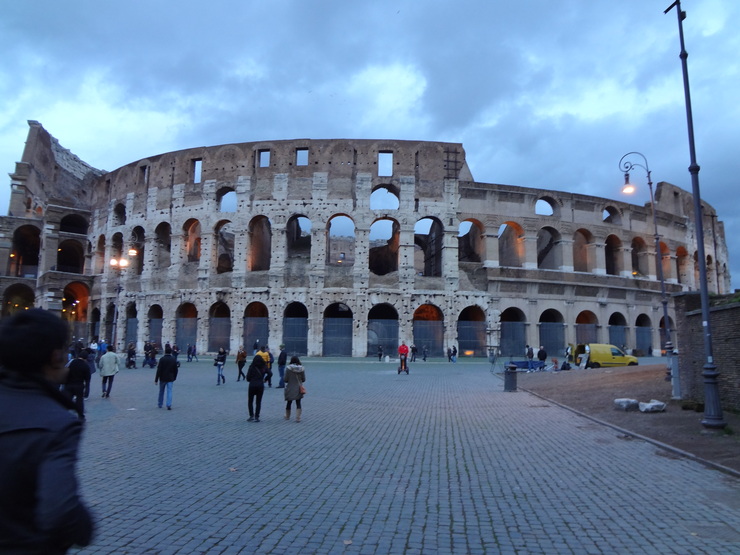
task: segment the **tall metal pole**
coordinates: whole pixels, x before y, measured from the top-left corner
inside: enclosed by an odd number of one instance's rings
[[[680,399],[680,382],[672,360],[673,348],[667,296],[662,262],[662,251],[660,247],[660,237],[658,229],[652,179],[647,159],[641,152],[631,152],[626,154],[620,159],[619,166],[621,170],[625,172],[625,180],[628,181],[630,171],[635,167],[640,167],[646,171],[649,190],[653,225],[656,257],[656,269],[661,288],[661,300],[663,312],[664,330],[665,337],[664,344],[667,360],[667,380],[671,380],[672,386],[673,398]],[[638,155],[644,160],[644,165],[626,160],[631,155]]]
[[[727,424],[724,420],[719,395],[718,379],[719,374],[714,363],[712,345],[706,263],[704,240],[703,219],[698,173],[701,167],[697,164],[696,157],[687,60],[688,54],[685,48],[682,23],[686,16],[685,12],[681,10],[680,0],[676,0],[663,12],[666,14],[675,7],[677,12],[680,43],[680,58],[682,63],[683,81],[687,119],[690,159],[689,171],[691,175],[692,190],[694,206],[698,262],[700,278],[700,289],[702,321],[706,362],[703,367],[705,402],[705,410],[702,424],[705,428],[714,429],[723,429]]]

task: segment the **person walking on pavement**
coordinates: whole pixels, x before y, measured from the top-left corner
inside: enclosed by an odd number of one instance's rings
[[[177,377],[179,364],[173,355],[171,345],[165,345],[165,354],[159,360],[157,366],[154,383],[159,386],[158,407],[162,408],[163,404],[165,391],[166,391],[166,404],[167,410],[171,410],[172,402],[173,384]]]
[[[96,350],[91,347],[87,348],[87,363],[89,367],[90,375],[91,377],[97,371],[96,356]],[[90,386],[91,379],[87,381],[84,396],[85,401],[89,398]]]
[[[381,362],[382,362],[383,354],[383,349],[382,345],[378,345],[378,352],[377,350],[378,356],[378,361]]]
[[[120,369],[120,362],[119,358],[114,351],[113,345],[107,345],[107,351],[100,359],[99,365],[100,369],[100,375],[102,379],[102,398],[109,398],[114,378]]]
[[[217,368],[217,386],[223,382],[225,385],[225,377],[223,374],[223,370],[226,360],[226,353],[223,347],[220,347],[215,359],[214,360],[214,364]]]
[[[247,373],[246,378],[249,384],[248,389],[248,400],[249,422],[260,422],[259,418],[261,410],[261,403],[264,392],[265,362],[263,357],[259,355],[255,355],[252,362],[249,367]]]
[[[59,385],[66,381],[68,369],[65,365],[67,358],[66,344],[68,329],[66,322],[50,312],[35,308],[18,312],[0,323],[0,448],[0,552],[19,554],[63,554],[74,545],[87,546],[92,540],[94,528],[93,518],[79,495],[75,468],[83,425],[68,397],[59,391]]]
[[[89,351],[86,349],[82,349],[77,357],[69,363],[67,378],[64,387],[66,393],[74,403],[78,414],[81,419],[85,419],[84,400],[86,391],[89,391],[89,383],[91,378],[90,369],[87,359]]]
[[[263,360],[265,364],[264,369],[265,375],[264,382],[271,382],[272,373],[270,367],[270,358],[269,349],[266,345],[261,347],[260,347],[255,356],[260,356]]]
[[[547,353],[543,346],[540,346],[538,351],[537,354],[537,358],[542,364],[542,370],[546,366],[545,362],[547,358]]]
[[[428,353],[428,346],[426,345],[424,345],[422,349],[422,359],[425,363],[427,361]]]
[[[410,348],[410,352],[411,356],[410,358],[410,362],[416,362],[416,359],[418,350],[415,344],[412,344]]]
[[[284,388],[285,386],[284,376],[287,362],[287,353],[285,349],[285,345],[281,343],[280,347],[280,352],[278,358],[278,369],[280,378],[278,388]]]
[[[237,382],[239,382],[243,377],[246,382],[246,376],[243,371],[243,369],[246,363],[247,354],[243,346],[240,346],[237,352],[236,359],[238,370],[238,375]]]
[[[302,385],[306,380],[305,370],[297,356],[292,356],[290,362],[285,371],[285,386],[284,397],[286,401],[286,405],[285,420],[290,420],[291,414],[291,405],[294,400],[296,403],[296,422],[301,422],[302,414],[302,406],[301,401],[304,395],[304,389]]]

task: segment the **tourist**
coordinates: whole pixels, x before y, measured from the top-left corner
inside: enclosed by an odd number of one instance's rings
[[[284,397],[286,401],[286,405],[285,420],[290,420],[291,414],[291,405],[294,400],[296,403],[296,422],[301,422],[302,412],[302,406],[301,401],[305,393],[305,390],[302,384],[306,381],[305,370],[297,356],[292,356],[290,362],[285,371],[285,386]]]
[[[246,378],[249,384],[248,389],[248,406],[249,416],[248,421],[253,422],[260,422],[259,418],[261,410],[261,404],[264,391],[264,381],[266,366],[263,356],[255,355],[251,364],[247,372]]]

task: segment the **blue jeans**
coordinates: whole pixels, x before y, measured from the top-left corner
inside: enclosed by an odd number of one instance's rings
[[[279,384],[278,388],[283,388],[285,387],[284,376],[286,366],[284,365],[282,366],[278,366],[279,375],[280,377]]]
[[[158,407],[161,408],[163,404],[165,389],[167,393],[166,400],[166,406],[171,408],[172,404],[172,398],[173,382],[166,382],[160,381],[159,384]]]
[[[218,363],[217,366],[217,385],[219,385],[222,380],[225,384],[225,379],[223,375],[223,373],[224,363]]]
[[[528,358],[527,361],[528,367],[528,371],[534,370],[534,360]]]

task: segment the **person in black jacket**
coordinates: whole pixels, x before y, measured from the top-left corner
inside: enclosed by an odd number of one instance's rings
[[[260,422],[259,418],[261,410],[261,403],[264,392],[264,382],[266,370],[266,363],[263,357],[259,354],[254,356],[253,360],[248,369],[246,377],[249,384],[248,389],[248,398],[249,422]]]
[[[50,312],[38,308],[19,312],[0,322],[0,456],[0,553],[29,553],[64,554],[72,545],[87,546],[91,542],[94,528],[93,519],[79,496],[75,468],[83,423],[74,410],[74,405],[58,388],[66,379],[68,370],[65,366],[68,331],[66,323]]]
[[[285,349],[285,345],[281,343],[280,347],[280,351],[277,362],[279,374],[280,378],[278,388],[284,388],[285,384],[284,377],[287,364],[287,353]]]
[[[172,403],[172,397],[173,383],[177,377],[179,363],[173,355],[171,346],[168,343],[165,347],[165,354],[158,361],[154,383],[159,385],[158,407],[162,409],[164,398],[165,389],[167,393],[166,402],[167,409],[171,411]]]
[[[83,349],[75,359],[68,364],[68,372],[64,388],[66,393],[75,404],[78,415],[83,419],[85,418],[84,403],[85,394],[89,392],[89,386],[91,378],[90,367],[87,360],[88,353],[88,349]]]

